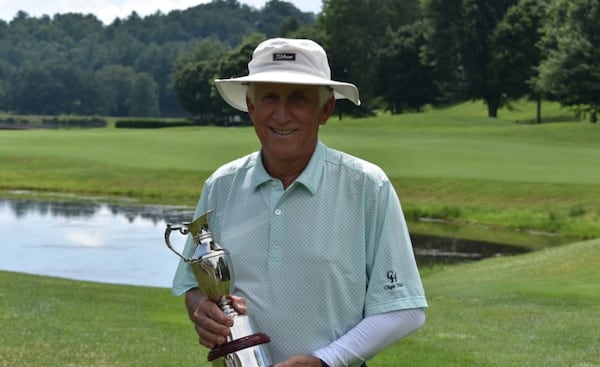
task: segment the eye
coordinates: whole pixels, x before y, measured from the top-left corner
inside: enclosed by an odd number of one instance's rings
[[[277,100],[278,97],[277,94],[270,92],[266,92],[268,93],[264,93],[261,97],[261,100],[264,101],[272,101]]]
[[[304,102],[306,101],[306,97],[304,93],[298,92],[291,94],[290,99],[292,101],[296,102],[296,103],[300,102]]]

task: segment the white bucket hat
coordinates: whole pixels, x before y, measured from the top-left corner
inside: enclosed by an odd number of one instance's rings
[[[322,47],[314,41],[306,39],[296,39],[274,38],[265,41],[258,45],[253,53],[252,60],[248,63],[249,76],[226,79],[216,79],[215,81],[218,92],[227,103],[238,110],[247,111],[246,100],[247,83],[262,82],[328,86],[332,88],[336,99],[347,99],[360,106],[359,93],[357,87],[350,83],[340,82],[331,80],[331,74],[326,53]]]

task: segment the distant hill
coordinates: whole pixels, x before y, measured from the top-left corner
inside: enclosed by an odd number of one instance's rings
[[[126,116],[141,110],[124,104],[135,98],[130,95],[136,83],[144,87],[146,104],[150,106],[145,113],[151,116],[178,116],[184,114],[172,88],[172,75],[177,59],[193,51],[199,40],[210,39],[217,46],[230,49],[241,43],[245,36],[259,32],[270,38],[315,23],[316,14],[302,12],[292,4],[284,1],[272,0],[259,9],[244,5],[235,0],[213,0],[212,2],[181,10],[172,11],[167,14],[157,13],[143,17],[134,12],[125,18],[118,18],[106,26],[96,16],[72,13],[37,18],[20,11],[11,22],[0,21],[0,111],[9,111],[21,114],[65,114]]]

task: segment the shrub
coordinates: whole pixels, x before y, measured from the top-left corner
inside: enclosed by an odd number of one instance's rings
[[[186,120],[175,120],[173,121],[161,119],[154,120],[150,119],[125,119],[121,120],[117,120],[115,123],[116,128],[159,128],[171,127],[184,126],[192,126],[196,125],[194,122]]]

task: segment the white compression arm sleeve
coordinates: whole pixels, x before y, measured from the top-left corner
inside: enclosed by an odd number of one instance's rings
[[[409,335],[419,329],[425,323],[425,314],[423,309],[406,309],[367,317],[344,335],[327,346],[312,353],[312,355],[320,359],[331,367],[338,367],[347,366],[358,361],[362,362],[372,357],[381,350],[395,342]]]

